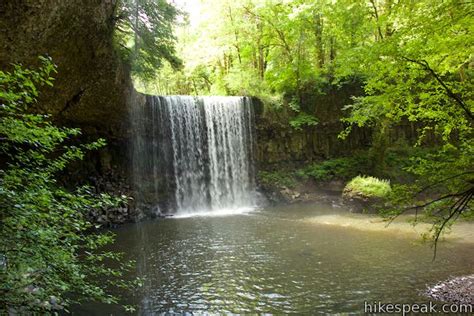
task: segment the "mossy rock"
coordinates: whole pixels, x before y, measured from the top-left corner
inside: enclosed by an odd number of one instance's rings
[[[382,200],[386,198],[391,192],[390,181],[368,176],[357,176],[350,181],[345,187],[343,191],[343,197],[351,199],[356,199],[368,201],[369,200]]]

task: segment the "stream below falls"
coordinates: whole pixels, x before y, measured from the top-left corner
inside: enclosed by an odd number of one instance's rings
[[[404,229],[368,229],[350,225],[352,216],[345,208],[321,204],[273,207],[247,213],[222,216],[201,216],[163,219],[127,225],[115,230],[117,241],[113,249],[124,252],[126,258],[137,260],[137,267],[128,277],[141,276],[145,281],[144,287],[132,294],[124,294],[123,303],[138,305],[136,315],[152,315],[166,313],[311,313],[363,313],[364,301],[408,303],[429,301],[420,294],[425,288],[451,276],[470,274],[474,271],[474,243],[461,239],[454,239],[440,243],[436,260],[432,262],[433,250],[412,233],[406,224]],[[126,315],[121,307],[93,303],[74,308],[74,315]],[[331,226],[321,220],[331,218]],[[370,215],[359,215],[359,220]]]

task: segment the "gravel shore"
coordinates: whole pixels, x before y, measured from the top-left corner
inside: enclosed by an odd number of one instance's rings
[[[425,293],[427,296],[435,300],[452,303],[461,304],[474,304],[474,275],[470,275],[450,278],[450,279],[443,281],[431,287],[429,287]]]

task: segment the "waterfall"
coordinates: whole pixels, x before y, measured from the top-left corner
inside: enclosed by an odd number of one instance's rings
[[[254,141],[253,112],[251,100],[245,97],[147,96],[146,101],[135,105],[131,112],[132,124],[132,175],[139,202],[180,214],[185,214],[224,210],[232,210],[250,207],[255,204],[254,158]]]

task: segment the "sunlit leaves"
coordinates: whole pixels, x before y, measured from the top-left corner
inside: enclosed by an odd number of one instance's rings
[[[93,208],[110,207],[122,202],[122,198],[112,197],[105,194],[97,196],[89,187],[81,187],[71,191],[59,186],[55,178],[57,173],[64,170],[70,162],[82,159],[85,151],[101,147],[106,143],[102,139],[93,143],[77,146],[65,145],[66,141],[80,134],[80,129],[60,128],[50,123],[49,116],[31,113],[29,108],[37,99],[40,86],[52,84],[51,74],[56,70],[49,58],[39,58],[43,66],[38,69],[26,69],[19,65],[12,65],[12,72],[0,72],[0,129],[2,164],[0,172],[0,257],[2,261],[0,268],[0,313],[10,313],[25,314],[33,312],[42,314],[57,312],[64,309],[71,303],[78,300],[87,299],[115,302],[116,298],[107,294],[105,288],[118,280],[121,285],[127,284],[119,280],[124,266],[114,269],[104,266],[90,265],[81,258],[85,252],[90,261],[103,258],[120,259],[116,254],[105,253],[99,248],[113,241],[111,234],[94,234],[92,225],[87,219],[88,212]],[[105,284],[94,281],[90,276],[112,276]]]
[[[318,123],[318,119],[312,115],[302,112],[300,112],[294,119],[290,120],[290,126],[297,130],[302,130],[304,126],[305,127],[316,126]]]
[[[357,73],[365,79],[365,96],[357,98],[346,108],[348,116],[343,120],[349,126],[341,136],[346,136],[352,126],[372,126],[378,136],[386,124],[397,125],[409,121],[419,128],[416,146],[428,145],[436,149],[430,155],[413,156],[406,170],[417,176],[415,183],[396,186],[393,201],[399,208],[388,211],[396,215],[408,205],[415,203],[434,224],[432,237],[437,240],[439,232],[459,216],[473,217],[472,200],[469,196],[474,176],[472,115],[473,107],[472,46],[473,42],[472,3],[461,1],[417,1],[399,2],[387,1],[372,1],[372,14],[368,11],[365,28],[378,35],[341,52],[338,74],[343,78],[351,73]],[[378,145],[376,137],[373,150]],[[382,146],[378,150],[387,149]],[[356,1],[362,4],[366,1]]]
[[[362,43],[354,51],[342,52],[353,59],[356,63],[347,65],[345,71],[340,73],[359,72],[366,78],[365,90],[368,96],[353,105],[351,115],[347,121],[361,125],[374,122],[381,114],[394,121],[406,118],[410,121],[434,124],[435,130],[440,132],[443,138],[447,141],[454,131],[468,132],[469,123],[462,110],[428,69],[422,65],[427,64],[444,82],[449,89],[466,100],[471,100],[472,79],[465,75],[465,80],[459,80],[459,73],[471,58],[470,45],[472,39],[466,19],[465,8],[455,1],[432,3],[428,1],[418,1],[415,5],[399,3],[391,3],[390,16],[381,22],[384,29],[389,28],[392,32],[371,43]],[[379,1],[381,8],[385,3]]]

